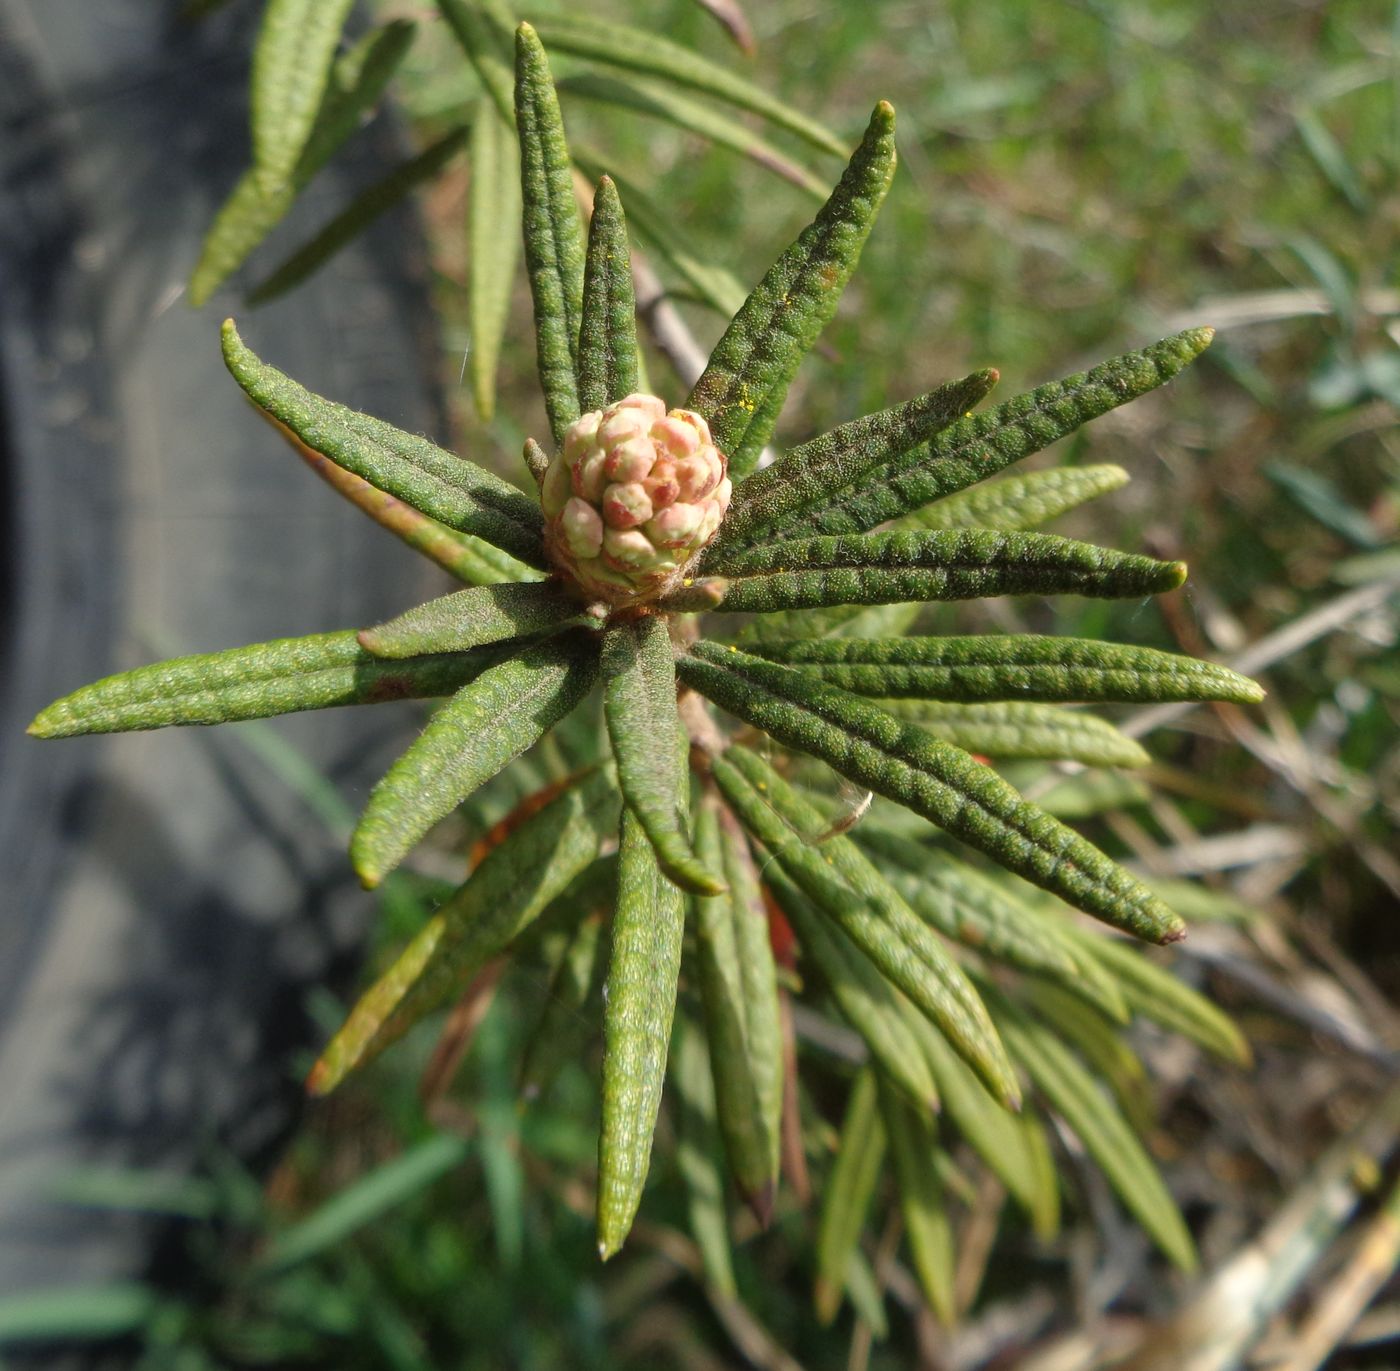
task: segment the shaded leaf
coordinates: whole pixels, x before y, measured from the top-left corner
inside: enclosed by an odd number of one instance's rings
[[[722,707],[789,746],[821,758],[847,778],[910,809],[992,858],[1000,865],[1111,924],[1154,941],[1172,941],[1184,935],[1182,923],[1151,891],[1076,833],[1027,801],[990,769],[975,762],[968,754],[850,695],[800,675],[787,675],[792,669],[701,640],[677,665],[681,679]]]
[[[29,726],[32,736],[51,738],[93,733],[151,729],[182,724],[213,724],[266,717],[302,710],[450,694],[473,680],[500,658],[494,651],[452,654],[398,662],[381,662],[360,645],[353,630],[259,643],[217,653],[186,656],[121,673],[92,683],[46,707]]]
[[[637,346],[635,301],[625,218],[615,183],[605,175],[597,183],[588,235],[578,354],[578,391],[580,408],[585,412],[596,411],[637,391]]]
[[[1222,699],[1240,703],[1258,703],[1264,693],[1253,681],[1215,663],[1143,647],[1055,636],[1007,634],[997,635],[860,639],[846,637],[764,642],[754,649],[761,656],[818,673],[824,682],[858,694],[948,701],[1153,702],[1184,700]]]
[[[772,420],[796,368],[834,312],[890,184],[895,165],[894,110],[882,101],[874,112],[864,138],[834,191],[814,221],[777,260],[739,310],[716,346],[686,404],[707,418],[716,446],[728,456],[730,473],[736,482],[751,471],[772,430]]]
[[[494,101],[480,101],[472,125],[470,147],[470,185],[467,221],[468,243],[468,299],[470,338],[468,364],[477,412],[484,424],[494,415],[496,371],[509,314],[512,287],[521,243],[516,227],[521,220],[521,184],[519,172],[519,151],[514,132],[512,109],[503,114]]]
[[[1085,373],[1075,374],[1015,397],[994,408],[959,421],[914,450],[870,472],[826,505],[799,516],[783,528],[784,536],[860,533],[981,481],[1097,417],[1168,381],[1209,346],[1214,330],[1197,327],[1140,350],[1114,358]]]
[[[534,28],[522,23],[516,31],[515,106],[521,155],[524,249],[534,306],[538,369],[555,445],[561,447],[567,427],[580,416],[577,362],[585,261],[584,239],[573,189],[569,154],[549,64]]]
[[[315,395],[256,357],[242,342],[231,319],[222,328],[224,361],[232,375],[257,406],[293,432],[300,441],[376,487],[454,529],[483,538],[533,566],[546,566],[542,545],[542,516],[538,505],[514,487],[480,467],[443,450],[429,441]]]
[[[600,909],[584,918],[573,933],[548,988],[542,1015],[523,1048],[519,1080],[521,1098],[531,1101],[545,1091],[563,1064],[578,1059],[579,1025],[586,1008],[601,990],[603,966],[599,953],[604,911]],[[615,886],[615,859],[599,859],[607,862],[611,878],[607,906],[610,911],[612,890]]]
[[[564,627],[583,618],[580,603],[550,581],[475,587],[435,598],[358,635],[361,645],[381,659],[410,658],[432,653],[453,652]]]
[[[421,735],[374,787],[351,841],[351,860],[365,886],[376,886],[426,832],[473,791],[530,746],[584,697],[596,678],[597,654],[587,638],[571,634],[550,640],[491,668],[461,690],[434,715]]]
[[[906,526],[933,529],[973,527],[1011,531],[1035,528],[1094,498],[1122,487],[1129,479],[1128,472],[1115,465],[1103,464],[1078,467],[1065,467],[1008,476],[969,487],[906,515]]]
[[[602,1116],[598,1153],[597,1228],[599,1254],[605,1261],[621,1248],[635,1216],[648,1170],[654,1130],[661,1098],[677,990],[684,925],[684,900],[679,890],[663,875],[648,839],[630,809],[623,808],[618,891],[605,996]]]
[[[667,877],[686,890],[716,895],[725,889],[723,881],[694,856],[683,820],[689,780],[678,760],[680,737],[676,700],[674,657],[666,618],[649,616],[609,627],[603,634],[602,673],[605,685],[605,717],[624,799],[646,834]]]
[[[515,22],[506,7],[497,0],[436,0],[437,6],[502,118],[512,126],[515,116],[510,32]]]

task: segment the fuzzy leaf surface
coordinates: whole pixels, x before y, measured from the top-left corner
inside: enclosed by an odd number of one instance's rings
[[[713,774],[728,802],[749,832],[759,839],[802,892],[828,917],[834,920],[884,975],[928,1016],[1003,1100],[1017,1099],[1014,1076],[979,996],[939,938],[912,910],[848,838],[836,837],[814,846],[801,835],[817,833],[823,824],[822,816],[754,752],[739,746],[712,761]]]
[[[766,658],[813,671],[828,684],[862,695],[957,702],[1010,701],[1152,703],[1166,701],[1219,699],[1240,703],[1258,703],[1264,693],[1253,681],[1215,663],[1144,647],[1054,636],[1007,634],[994,635],[873,639],[829,638],[763,642],[753,649]]]
[[[223,325],[224,361],[237,382],[259,408],[292,431],[301,442],[373,485],[453,529],[480,537],[535,567],[545,567],[541,533],[543,519],[538,505],[505,481],[419,437],[315,395],[257,357],[243,343],[231,319]]]
[[[1172,941],[1184,935],[1182,922],[1146,887],[1075,832],[1024,799],[1000,777],[962,751],[849,694],[750,655],[701,640],[677,666],[682,680],[733,714],[793,748],[816,756],[850,779],[914,811],[1008,869],[1104,921],[1152,941]]]
[[[788,130],[822,151],[844,156],[847,147],[834,134],[762,89],[699,55],[694,49],[669,41],[653,31],[644,31],[601,20],[571,16],[542,20],[538,30],[547,47],[576,56],[589,58],[603,65],[633,70],[668,85],[683,86],[758,115],[773,124]]]
[[[815,219],[773,265],[734,318],[716,346],[686,404],[707,418],[716,445],[729,456],[730,472],[736,482],[751,470],[771,433],[771,422],[796,368],[834,312],[890,184],[895,164],[894,111],[883,101],[876,108],[862,142],[834,191]]]
[[[479,104],[471,128],[468,218],[468,300],[471,346],[468,362],[477,414],[486,423],[494,415],[496,371],[509,316],[511,291],[521,244],[515,227],[521,220],[521,182],[519,172],[519,151],[514,132],[513,113],[503,114],[494,101],[483,99]]]
[[[587,243],[578,356],[578,388],[580,409],[584,412],[599,410],[637,390],[637,345],[635,304],[626,221],[615,182],[605,175],[597,184]]]
[[[250,93],[252,141],[255,173],[265,189],[278,188],[290,180],[309,138],[328,85],[336,49],[353,0],[267,0],[253,56]]]
[[[666,875],[685,890],[716,895],[725,889],[723,881],[695,857],[683,819],[689,778],[679,763],[679,722],[676,710],[674,655],[665,618],[650,616],[608,628],[603,634],[602,669],[607,727],[625,800],[645,832]]]
[[[662,1094],[677,991],[684,927],[684,897],[662,873],[649,840],[630,809],[623,808],[618,889],[605,998],[602,1103],[597,1192],[597,1232],[600,1256],[605,1260],[620,1250],[635,1217],[648,1170],[654,1131]]]
[[[931,529],[974,527],[1011,531],[1033,529],[1090,500],[1123,487],[1130,478],[1125,469],[1108,463],[1079,467],[1068,467],[1011,475],[970,487],[909,513],[904,526]]]
[[[577,369],[585,264],[584,239],[573,188],[570,158],[550,68],[537,33],[526,23],[516,30],[515,108],[521,155],[524,251],[534,306],[538,369],[555,445],[561,447],[566,429],[580,414]]]
[[[993,388],[999,373],[989,369],[945,385],[905,403],[847,423],[787,452],[766,469],[754,473],[738,487],[715,542],[707,549],[702,566],[718,565],[726,549],[747,547],[763,538],[762,530],[817,506],[861,477],[866,472],[903,453],[965,415]]]
[[[282,639],[216,653],[185,656],[119,674],[94,682],[51,704],[36,717],[29,730],[34,736],[52,738],[94,733],[152,729],[175,725],[210,725],[327,707],[452,694],[499,660],[495,652],[451,654],[397,662],[380,661],[360,645],[354,629],[296,638]]]
[[[955,423],[918,448],[874,470],[819,509],[801,515],[782,529],[785,536],[860,533],[967,487],[1040,450],[1090,420],[1167,382],[1205,349],[1214,333],[1207,327],[1183,332],[1142,350],[1124,354],[1088,371],[1057,380]]]
[[[596,860],[601,843],[610,833],[617,816],[617,795],[609,776],[597,771],[532,814],[482,859],[467,881],[450,896],[377,983],[362,996],[315,1066],[307,1086],[316,1094],[329,1093],[356,1066],[378,1052],[464,987],[472,976],[501,951]]]
[[[727,612],[768,612],[849,604],[878,604],[904,601],[959,600],[1010,594],[1074,594],[1104,598],[1132,598],[1174,589],[1185,580],[1186,566],[1104,548],[1050,534],[967,530],[823,536],[769,542],[718,558],[705,571],[719,575],[722,598],[714,608]]]
[[[351,841],[351,860],[365,886],[376,886],[438,820],[530,746],[584,697],[597,675],[597,654],[588,639],[568,634],[531,648],[487,671],[451,698],[432,718],[420,736],[374,787]]]
[[[359,642],[379,659],[403,659],[432,653],[453,652],[560,628],[581,618],[579,603],[549,581],[474,587],[435,598],[359,635]]]

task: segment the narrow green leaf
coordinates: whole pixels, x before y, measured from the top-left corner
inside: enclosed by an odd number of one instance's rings
[[[534,28],[522,23],[516,31],[516,115],[521,154],[524,248],[534,307],[539,375],[555,444],[561,447],[566,429],[580,415],[577,368],[585,259],[584,241],[573,186],[568,150],[549,64]]]
[[[921,532],[890,532],[771,541],[717,558],[705,570],[718,574],[716,608],[728,612],[765,612],[846,604],[877,604],[900,601],[959,600],[1010,594],[1072,594],[1111,598],[1130,598],[1172,590],[1185,580],[1185,564],[1115,551],[1049,534],[964,530]]]
[[[536,1098],[547,1089],[564,1063],[578,1059],[579,1027],[588,1006],[601,991],[603,964],[598,955],[603,924],[602,910],[588,916],[578,925],[550,982],[544,1009],[522,1052],[519,1081],[521,1097],[528,1101]],[[615,861],[611,861],[613,880],[615,886]]]
[[[823,817],[754,752],[738,746],[713,761],[713,774],[731,807],[808,898],[843,929],[870,960],[942,1030],[992,1088],[1009,1103],[1017,1098],[1014,1077],[979,997],[940,939],[912,910],[851,841],[839,836],[814,845],[801,835],[818,833]]]
[[[153,1287],[138,1282],[68,1283],[59,1286],[30,1288],[0,1296],[0,1338],[9,1344],[40,1340],[69,1342],[113,1339],[141,1334],[160,1313],[160,1297]]]
[[[914,911],[943,933],[995,960],[1067,985],[1104,1007],[1107,1014],[1124,1023],[1130,1014],[1121,994],[1089,954],[1063,932],[1059,924],[1046,919],[969,866],[879,827],[862,825],[858,840],[880,863],[881,870]]]
[[[626,206],[630,225],[640,240],[645,241],[699,299],[728,318],[733,316],[743,304],[746,293],[741,283],[726,267],[709,261],[664,206],[648,195],[638,183],[619,174],[609,166],[608,173],[614,181]],[[574,160],[582,171],[596,182],[603,173],[603,159],[575,144],[573,151]]]
[[[968,754],[888,715],[855,697],[760,659],[701,640],[677,666],[684,682],[732,713],[788,746],[817,756],[849,779],[900,803],[992,858],[1000,865],[1111,924],[1153,941],[1174,941],[1185,934],[1180,920],[1147,888],[1076,833],[1023,798],[989,768],[976,763]]]
[[[330,88],[290,181],[266,189],[254,168],[247,171],[236,184],[206,234],[188,286],[190,303],[199,308],[279,223],[296,197],[359,125],[378,100],[412,43],[416,26],[409,20],[396,20],[371,31],[338,59],[333,67]]]
[[[660,1104],[676,997],[684,926],[684,900],[679,890],[662,874],[649,841],[631,809],[623,808],[617,909],[614,915],[605,1002],[601,1124],[598,1167],[597,1224],[599,1255],[605,1260],[620,1250],[635,1217],[649,1166],[653,1133]]]
[[[1158,1170],[1113,1102],[1060,1038],[1003,997],[991,997],[999,1027],[1005,1035],[1009,1047],[1053,1108],[1074,1131],[1124,1204],[1166,1256],[1185,1272],[1195,1270],[1197,1258],[1192,1238]]]
[[[770,1215],[778,1171],[783,1075],[779,995],[766,918],[755,874],[742,846],[742,835],[722,828],[719,805],[709,801],[698,809],[695,827],[696,853],[710,870],[723,870],[730,881],[728,893],[695,899],[695,946],[706,1035],[710,1044],[718,1122],[730,1166],[738,1186],[762,1222]]]
[[[938,1320],[947,1328],[956,1321],[957,1311],[954,1290],[955,1264],[953,1234],[938,1166],[939,1149],[936,1130],[931,1120],[912,1109],[889,1089],[881,1089],[879,1103],[892,1154],[906,1236],[921,1289]]]
[[[820,1325],[830,1326],[838,1312],[852,1256],[856,1253],[884,1160],[887,1139],[878,1104],[876,1077],[866,1068],[856,1075],[848,1100],[834,1164],[824,1186],[816,1245],[815,1311]]]
[[[254,166],[259,181],[266,191],[289,183],[309,138],[330,79],[332,62],[353,0],[267,0],[253,56],[250,97]]]
[[[1055,636],[1009,634],[997,635],[873,639],[837,638],[764,641],[752,650],[766,658],[814,671],[828,684],[859,694],[961,702],[990,701],[1105,702],[1146,703],[1183,700],[1217,699],[1256,704],[1264,695],[1255,682],[1215,663],[1143,647]]]
[[[687,403],[707,418],[716,445],[728,455],[730,474],[737,481],[751,471],[771,433],[772,397],[780,403],[796,368],[834,312],[892,179],[895,164],[894,109],[883,101],[875,109],[864,138],[834,191],[815,219],[767,272],[721,337]],[[765,423],[754,422],[761,413]]]
[[[432,717],[423,733],[374,787],[351,842],[352,861],[365,886],[376,886],[426,832],[473,791],[531,745],[584,697],[596,678],[596,652],[585,636],[565,635],[532,648],[487,671],[461,690]]]
[[[975,527],[1009,531],[1033,529],[1086,502],[1122,487],[1130,479],[1127,471],[1115,465],[1103,464],[1078,467],[1065,467],[1013,475],[982,483],[948,496],[909,514],[905,526],[932,529]]]
[[[498,954],[590,868],[617,818],[617,796],[610,777],[600,770],[569,789],[527,819],[482,859],[467,881],[452,894],[376,983],[362,996],[317,1063],[307,1082],[312,1094],[324,1094],[335,1088],[354,1067],[378,1052],[461,989],[494,956]]]
[[[494,415],[496,371],[509,315],[512,288],[521,243],[516,227],[521,217],[521,188],[518,150],[511,113],[502,114],[493,101],[480,101],[473,121],[469,152],[471,177],[468,210],[468,302],[471,346],[468,361],[476,407],[483,424]]]
[[[862,532],[967,487],[1044,448],[1086,422],[1165,383],[1198,356],[1211,342],[1213,329],[1197,327],[1141,350],[1124,354],[1092,369],[1045,385],[955,423],[919,447],[870,472],[820,508],[802,514],[781,530],[788,537]]]
[[[827,197],[827,184],[811,172],[795,162],[743,124],[702,103],[682,95],[670,84],[646,83],[590,72],[567,78],[559,83],[561,93],[577,96],[657,118],[745,156],[823,201]]]
[[[962,417],[988,393],[999,378],[995,370],[986,370],[944,385],[913,400],[842,425],[785,453],[766,469],[754,473],[738,487],[715,542],[707,549],[701,567],[719,564],[726,549],[747,547],[763,539],[763,529],[807,511],[860,478],[864,473],[909,450]]]
[[[917,1106],[931,1111],[938,1103],[938,1089],[920,1048],[914,1024],[919,1023],[938,1033],[835,923],[822,915],[776,863],[765,871],[764,878],[799,939],[804,966],[814,967],[825,984],[841,1016],[864,1040],[872,1059],[884,1076]],[[910,1016],[903,1014],[901,1005],[908,1005]]]
[[[255,404],[311,448],[375,486],[451,528],[483,538],[533,566],[546,567],[541,538],[542,516],[538,505],[514,487],[475,464],[450,454],[429,441],[315,395],[260,359],[244,345],[231,319],[223,325],[223,354],[228,369]]]
[[[396,1157],[380,1163],[288,1229],[277,1234],[253,1265],[259,1275],[282,1271],[313,1258],[346,1241],[355,1232],[397,1207],[464,1162],[472,1146],[468,1140],[452,1134],[435,1134]]]
[[[713,1060],[698,1026],[683,1018],[677,1022],[670,1078],[676,1094],[677,1137],[676,1162],[687,1190],[690,1228],[699,1248],[706,1282],[714,1289],[732,1298],[736,1295],[722,1172],[717,1159],[720,1139],[716,1123],[716,1100],[712,1077]]]
[[[637,345],[635,303],[626,223],[616,184],[606,175],[597,182],[588,236],[578,355],[578,390],[580,407],[585,413],[600,409],[637,391]]]
[[[397,662],[382,662],[360,646],[354,629],[299,638],[281,639],[216,653],[186,656],[106,677],[52,703],[35,718],[28,732],[42,738],[149,729],[185,724],[216,724],[334,706],[449,695],[474,679],[499,658],[493,651],[444,655]]]
[[[572,16],[542,21],[538,29],[547,48],[591,59],[608,66],[635,70],[666,84],[687,87],[753,113],[793,133],[822,151],[844,156],[846,149],[842,142],[821,125],[776,99],[758,86],[701,57],[694,49],[669,41],[653,31],[645,31],[591,18]]]
[[[359,643],[378,658],[395,660],[445,652],[460,652],[470,648],[557,629],[582,620],[581,605],[550,581],[475,587],[435,598],[387,622],[360,632]]]
[[[894,700],[881,702],[890,715],[916,724],[931,734],[972,753],[998,759],[1071,760],[1094,766],[1140,767],[1149,764],[1151,757],[1140,745],[1107,722],[1092,715],[1047,704],[1011,702],[957,704],[938,701]]]
[[[248,302],[253,305],[265,303],[285,293],[306,279],[355,239],[374,220],[404,199],[418,186],[436,176],[466,145],[468,129],[462,127],[449,132],[420,153],[399,165],[368,187],[308,241],[290,255],[248,293]]]
[[[437,6],[503,119],[512,126],[515,118],[510,40],[510,30],[514,21],[503,6],[492,0],[436,0]]]
[[[645,832],[666,875],[685,890],[714,895],[724,891],[724,882],[695,857],[682,821],[689,778],[678,764],[679,720],[677,715],[674,656],[665,617],[650,616],[608,628],[603,636],[602,673],[605,684],[605,717],[624,798]]]

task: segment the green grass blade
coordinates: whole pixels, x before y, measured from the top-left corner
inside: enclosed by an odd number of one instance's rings
[[[962,751],[896,719],[854,696],[791,673],[791,669],[701,640],[677,665],[681,679],[722,707],[790,747],[815,755],[850,779],[913,810],[1006,868],[1104,921],[1152,941],[1172,941],[1184,935],[1182,923],[1152,892],[1075,832],[1024,799],[1000,777]]]
[[[789,877],[824,914],[834,920],[880,971],[930,1018],[1000,1096],[1010,1102],[1017,1098],[1014,1075],[976,992],[940,939],[911,909],[850,840],[837,836],[815,846],[800,835],[819,832],[823,817],[754,752],[739,746],[713,761],[714,776],[729,803],[749,831],[763,843]]]
[[[799,136],[819,150],[844,156],[847,148],[835,135],[757,86],[700,56],[692,49],[670,41],[651,31],[644,31],[601,20],[571,16],[542,21],[538,30],[547,47],[614,67],[634,70],[669,85],[686,87],[752,113]]]
[[[945,385],[905,403],[847,423],[787,452],[766,469],[754,473],[738,487],[717,538],[707,551],[702,567],[719,563],[727,549],[746,547],[763,538],[762,530],[817,506],[871,470],[922,442],[963,416],[991,390],[999,374],[989,369]]]
[[[605,1261],[620,1249],[633,1223],[648,1170],[654,1129],[661,1098],[677,990],[684,925],[684,900],[679,890],[662,874],[649,841],[632,811],[623,808],[617,906],[614,916],[605,1003],[602,1108],[598,1166],[597,1227],[599,1254]]]
[[[377,658],[394,660],[445,652],[453,652],[561,628],[582,619],[580,604],[551,582],[536,582],[475,587],[438,597],[358,635],[360,643]]]
[[[391,1160],[378,1165],[291,1227],[276,1235],[253,1265],[259,1276],[280,1272],[325,1253],[464,1163],[472,1143],[455,1135],[437,1133]]]
[[[65,1284],[60,1286],[32,1288],[0,1297],[0,1345],[39,1341],[61,1342],[106,1340],[140,1334],[160,1312],[160,1297],[153,1287],[135,1282],[115,1282],[96,1284]]]
[[[314,1067],[307,1085],[312,1094],[324,1094],[335,1088],[353,1068],[382,1049],[451,996],[588,871],[616,821],[617,799],[611,779],[601,770],[566,791],[530,817],[488,853],[373,986],[363,994]]]
[[[713,1061],[701,1029],[683,1018],[677,1023],[671,1065],[671,1082],[674,1090],[677,1125],[676,1163],[687,1191],[690,1229],[700,1251],[706,1284],[731,1298],[737,1294],[724,1193],[724,1178],[717,1159],[720,1141],[716,1120],[716,1100],[712,1077]]]
[[[886,1150],[886,1134],[878,1105],[876,1077],[868,1068],[857,1073],[849,1095],[834,1163],[824,1187],[816,1244],[815,1310],[819,1324],[829,1326],[838,1312],[851,1260],[858,1252],[859,1239],[873,1200]]]
[[[616,184],[606,175],[597,183],[588,235],[578,354],[578,390],[580,407],[585,413],[600,409],[637,391],[637,344],[635,303],[626,222]]]
[[[521,155],[524,251],[534,305],[538,369],[555,445],[561,447],[566,429],[580,414],[577,368],[585,260],[584,240],[573,188],[570,160],[556,93],[545,52],[534,29],[523,23],[517,30],[515,104]]]
[[[687,403],[707,418],[716,444],[728,456],[731,476],[737,481],[751,470],[771,433],[771,424],[755,422],[758,415],[775,417],[770,395],[780,401],[796,368],[834,312],[890,184],[895,167],[894,110],[883,101],[876,108],[862,142],[834,191],[815,219],[767,272],[721,337]]]
[[[1099,717],[1049,704],[1010,702],[962,704],[936,701],[892,700],[881,704],[892,716],[914,723],[934,735],[967,751],[996,759],[1074,760],[1092,766],[1142,767],[1152,760],[1142,746]]]
[[[722,880],[694,856],[683,820],[689,781],[678,761],[679,721],[677,717],[674,656],[665,617],[649,616],[606,629],[602,649],[602,673],[605,685],[605,717],[623,795],[655,850],[665,876],[687,891],[714,895],[726,889]]]
[[[510,38],[510,31],[513,21],[502,7],[488,0],[436,0],[437,6],[501,117],[513,126],[515,117]]]
[[[351,858],[357,873],[368,888],[377,885],[436,822],[537,740],[581,700],[596,677],[596,652],[586,639],[569,634],[532,648],[484,673],[461,690],[433,716],[423,733],[375,786],[351,841]]]
[[[1016,474],[972,486],[906,515],[905,527],[932,529],[976,527],[1008,531],[1032,529],[1050,521],[1088,501],[1121,488],[1130,479],[1126,470],[1114,465],[1102,464]]]
[[[228,369],[253,402],[307,446],[378,488],[455,530],[478,536],[537,568],[546,566],[542,544],[542,516],[537,504],[507,482],[421,438],[315,395],[260,359],[244,345],[231,319],[223,325],[223,354]]]
[[[383,92],[412,43],[416,26],[409,20],[395,20],[370,32],[334,63],[329,90],[290,181],[265,188],[255,169],[249,169],[238,181],[207,232],[188,285],[190,304],[199,308],[279,223],[297,195],[357,128]]]
[[[823,201],[829,188],[822,179],[798,164],[745,125],[700,102],[688,98],[669,85],[641,82],[589,72],[570,77],[558,83],[561,92],[656,118],[741,154]]]
[[[816,672],[825,683],[862,695],[957,702],[1008,701],[1156,703],[1166,701],[1216,699],[1255,704],[1264,694],[1254,682],[1218,664],[1144,647],[1053,636],[1006,634],[994,635],[873,639],[837,638],[764,641],[753,649],[760,656]]]
[[[1185,1272],[1193,1271],[1197,1264],[1196,1249],[1178,1208],[1155,1165],[1120,1112],[1096,1080],[1055,1033],[1029,1017],[1001,996],[991,997],[997,1020],[1010,1048],[1049,1103],[1074,1132],[1130,1212],[1169,1259]]]
[[[804,966],[813,967],[826,986],[840,1014],[865,1043],[879,1071],[917,1107],[931,1111],[938,1105],[938,1089],[920,1048],[914,1024],[921,1023],[938,1033],[833,921],[823,916],[776,863],[763,876],[798,937]],[[908,1005],[913,1020],[902,1012],[902,1005]]]
[[[955,1264],[953,1234],[938,1166],[939,1149],[936,1129],[931,1120],[915,1111],[889,1089],[880,1090],[880,1112],[890,1144],[906,1236],[921,1290],[937,1318],[947,1328],[956,1322],[957,1311],[954,1290]]]
[[[466,145],[468,130],[464,127],[451,131],[412,158],[400,164],[368,187],[308,241],[290,255],[248,293],[248,303],[255,305],[274,299],[300,284],[359,236],[368,225],[407,196],[420,185],[436,176]]]
[[[727,612],[766,612],[837,605],[968,599],[1010,594],[1073,594],[1105,598],[1131,598],[1173,590],[1185,580],[1185,565],[1103,548],[1050,534],[965,530],[921,532],[890,532],[771,541],[717,558],[705,568],[717,576],[714,593],[720,597],[714,607]]]
[[[695,950],[706,1035],[712,1047],[713,1087],[720,1130],[732,1173],[740,1189],[762,1222],[770,1215],[778,1171],[783,1070],[778,986],[761,896],[740,835],[722,830],[719,806],[709,801],[700,807],[695,822],[696,855],[712,870],[724,870],[731,883],[728,893],[695,899]]]
[[[927,443],[869,473],[822,508],[805,513],[782,530],[787,537],[798,537],[821,533],[860,533],[970,486],[1050,444],[1090,420],[1167,382],[1209,346],[1214,330],[1197,327],[1141,350],[1124,354],[1088,371],[1054,381],[952,425]]]
[[[216,653],[185,656],[122,673],[94,682],[47,706],[30,725],[30,734],[45,738],[160,728],[175,725],[211,725],[334,706],[449,695],[476,678],[499,658],[495,652],[452,654],[399,662],[381,662],[359,644],[354,630],[277,640]]]
[[[521,185],[519,170],[519,151],[514,132],[513,113],[503,115],[493,101],[481,101],[472,124],[470,150],[468,300],[471,347],[468,364],[477,412],[484,424],[494,415],[496,372],[509,315],[512,288],[520,249]]]
[[[253,55],[250,93],[252,142],[255,174],[266,191],[289,183],[308,142],[330,80],[335,53],[353,0],[267,0]]]
[[[746,293],[736,276],[721,265],[709,262],[667,210],[634,181],[609,168],[608,173],[614,181],[625,204],[631,228],[700,300],[728,318],[733,316],[743,304]],[[595,182],[601,178],[604,164],[601,158],[574,145],[573,154],[578,167]]]

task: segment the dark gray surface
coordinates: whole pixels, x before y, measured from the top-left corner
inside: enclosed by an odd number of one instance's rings
[[[52,742],[24,738],[24,724],[43,703],[97,676],[171,654],[371,622],[404,608],[437,585],[425,565],[329,492],[252,412],[219,361],[217,322],[238,305],[233,294],[196,313],[179,297],[204,227],[246,160],[245,78],[251,6],[234,4],[200,27],[177,25],[161,0],[0,0],[0,456],[12,494],[0,519],[0,613],[0,873],[0,1293],[140,1271],[151,1238],[144,1221],[63,1209],[44,1198],[51,1179],[78,1163],[188,1167],[215,1138],[256,1159],[282,1136],[297,1094],[290,1072],[295,1048],[306,1042],[305,986],[347,968],[370,904],[351,881],[342,845],[250,748],[247,730],[261,728],[308,756],[355,805],[416,724],[413,706],[336,711],[255,725]],[[298,293],[239,320],[250,345],[316,390],[417,431],[444,437],[432,386],[435,363],[413,222],[394,214]],[[357,136],[355,157],[327,171],[278,240],[293,244],[396,153],[394,134],[377,125]]]

